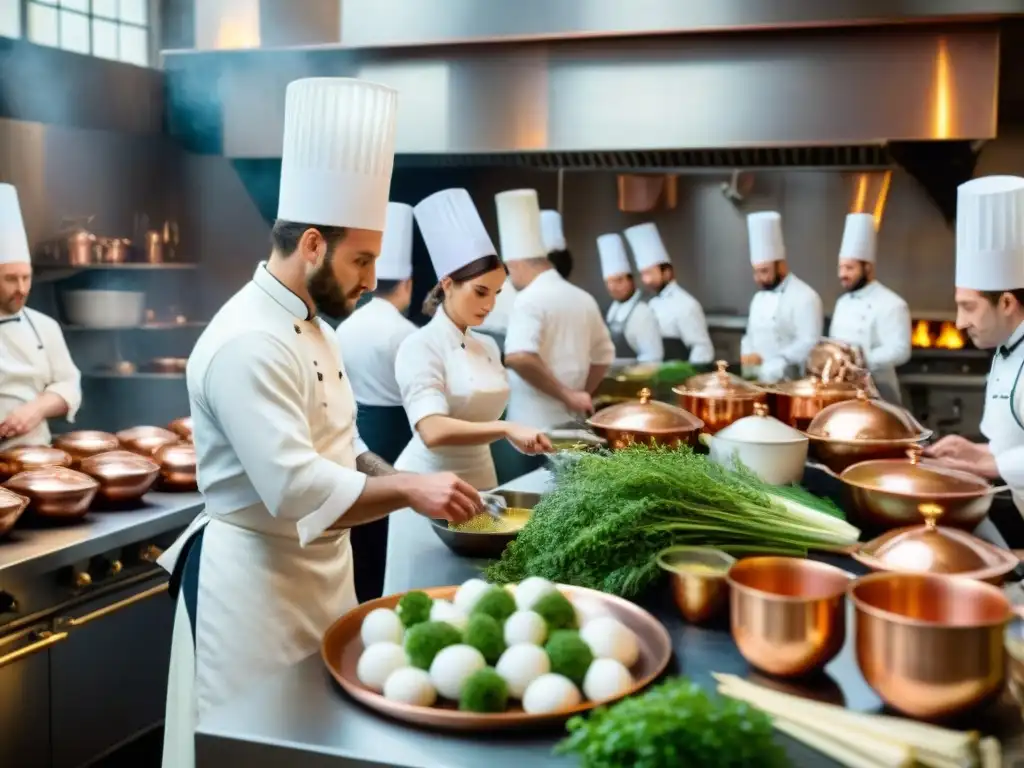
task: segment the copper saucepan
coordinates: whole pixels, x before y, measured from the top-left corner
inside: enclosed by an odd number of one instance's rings
[[[197,488],[196,457],[194,444],[187,442],[180,442],[163,446],[156,451],[154,457],[160,468],[161,488],[170,491],[193,491]]]
[[[72,459],[72,468],[78,468],[79,463],[85,458],[97,454],[116,450],[119,446],[118,438],[114,434],[96,430],[79,430],[58,435],[53,438],[53,446],[68,453]]]
[[[30,500],[29,508],[39,517],[52,519],[71,520],[83,517],[87,513],[99,487],[98,481],[83,473],[63,467],[50,466],[26,471],[17,474],[5,483],[6,487]]]
[[[724,361],[716,361],[717,371],[691,377],[683,385],[672,390],[677,396],[680,407],[704,421],[704,431],[712,435],[741,418],[753,415],[757,404],[767,402],[768,392],[726,372],[729,365]]]
[[[585,424],[607,441],[612,450],[619,450],[633,444],[658,445],[673,447],[682,444],[695,445],[705,422],[688,412],[666,403],[652,400],[651,389],[645,388],[639,392],[640,399],[611,406],[594,414]]]
[[[155,461],[133,452],[122,450],[115,450],[87,457],[81,461],[80,470],[99,482],[97,498],[108,502],[119,503],[140,499],[154,484],[160,474],[160,467]]]

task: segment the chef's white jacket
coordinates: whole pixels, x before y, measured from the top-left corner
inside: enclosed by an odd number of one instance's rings
[[[308,542],[321,535],[357,501],[367,478],[355,469],[355,458],[367,450],[357,433],[355,401],[329,325],[308,313],[305,303],[270,274],[262,263],[251,280],[220,309],[199,339],[189,359],[186,373],[197,454],[199,490],[203,493],[206,514],[255,531]]]
[[[1024,369],[1024,322],[1015,331],[1006,344],[996,350],[987,381],[981,431],[988,441],[1000,476],[1012,487],[1014,502],[1024,515],[1024,384],[1021,380]]]
[[[657,319],[662,337],[679,339],[690,349],[689,362],[699,364],[712,362],[715,356],[703,309],[697,300],[673,280],[656,296],[649,300],[649,305]]]
[[[27,306],[14,316],[0,318],[0,421],[16,408],[35,399],[47,391],[61,397],[68,406],[67,421],[73,422],[82,400],[80,374],[71,357],[59,324],[51,318]],[[36,429],[25,435],[3,442],[3,447],[12,447],[19,444],[49,444],[50,434],[47,423],[44,419]]]
[[[342,356],[357,403],[375,406],[397,407],[402,405],[402,397],[395,376],[395,361],[399,347],[404,339],[417,330],[416,326],[391,303],[375,296],[338,325],[335,334],[339,350]]]
[[[635,351],[638,362],[661,362],[664,357],[662,338],[657,318],[648,304],[642,300],[638,290],[632,297],[624,302],[613,302],[606,313],[606,321],[611,329],[625,322],[623,334],[629,347]]]
[[[495,306],[480,326],[479,330],[502,334],[506,333],[517,293],[518,292],[507,277],[500,292],[496,298]]]
[[[758,375],[759,380],[766,383],[774,383],[783,379],[789,369],[803,367],[812,349],[822,337],[824,323],[822,302],[816,291],[793,274],[789,274],[772,290],[759,290],[751,301],[746,332],[741,341],[741,352],[743,356],[757,353],[762,359]]]
[[[837,302],[830,322],[829,337],[860,347],[864,353],[866,364],[879,384],[886,383],[898,392],[899,387],[895,368],[909,361],[912,353],[912,324],[908,305],[900,296],[876,280],[857,290],[843,295]]]
[[[581,390],[585,387],[591,365],[610,365],[615,356],[614,345],[597,303],[591,295],[565,280],[552,268],[543,272],[517,295],[505,341],[505,358],[516,353],[535,353],[542,359],[557,380],[570,389]],[[580,415],[570,413],[563,403],[537,390],[514,371],[509,371],[511,395],[507,417],[510,421],[545,429],[576,419]]]

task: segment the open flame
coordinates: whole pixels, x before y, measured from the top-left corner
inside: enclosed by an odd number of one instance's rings
[[[961,349],[965,346],[965,341],[962,333],[956,327],[953,322],[943,322],[938,336],[935,343],[935,346],[942,349]]]
[[[912,346],[918,348],[930,348],[934,345],[930,330],[930,324],[925,320],[918,320],[915,325],[912,335]]]
[[[965,340],[963,335],[956,327],[954,323],[947,321],[941,323],[937,334],[932,332],[932,324],[926,320],[917,320],[914,326],[911,340],[913,348],[932,348],[952,350],[962,349],[965,345]]]

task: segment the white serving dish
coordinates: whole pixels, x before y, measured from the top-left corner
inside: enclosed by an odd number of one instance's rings
[[[701,440],[708,446],[711,460],[720,465],[732,468],[737,460],[766,482],[775,485],[785,485],[800,482],[803,476],[808,452],[809,440],[803,433],[768,415],[767,406],[757,403],[754,415],[739,419],[713,435],[702,435]]]

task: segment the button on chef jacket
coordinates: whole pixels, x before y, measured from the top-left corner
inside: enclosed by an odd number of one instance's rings
[[[45,392],[58,394],[68,406],[66,421],[73,422],[82,400],[79,371],[72,360],[59,324],[54,319],[26,306],[16,315],[0,317],[0,421],[16,408],[34,400]],[[8,448],[20,445],[50,444],[51,434],[45,418],[35,429],[26,434],[0,442],[0,448]]]
[[[623,331],[627,344],[635,353],[638,362],[662,362],[664,355],[662,337],[657,318],[648,304],[643,301],[639,291],[635,291],[632,297],[624,302],[613,302],[606,313],[606,322],[610,328],[625,324]]]
[[[664,338],[679,339],[690,349],[689,362],[700,364],[714,361],[714,348],[710,338],[703,309],[697,300],[673,280],[657,295],[649,299],[649,305],[657,319],[661,334]]]
[[[591,365],[610,365],[614,359],[614,345],[597,303],[590,294],[566,281],[553,269],[548,269],[535,278],[526,288],[517,295],[505,342],[506,357],[519,352],[537,354],[562,384],[575,390],[584,389]],[[545,429],[560,425],[579,417],[569,411],[564,404],[535,389],[513,371],[509,371],[511,393],[507,417],[509,421]]]
[[[788,371],[802,368],[811,350],[823,335],[823,312],[821,299],[814,289],[790,272],[773,290],[760,290],[755,293],[750,305],[747,329],[741,341],[742,356],[757,354],[763,359],[759,369],[759,380],[766,383],[775,383],[784,378]]]
[[[395,378],[395,361],[399,347],[406,337],[416,331],[417,327],[392,304],[384,299],[374,297],[339,324],[336,333],[337,342],[345,360],[347,374],[356,400],[360,404],[379,406],[402,406],[401,392]]]
[[[830,323],[829,336],[860,347],[864,353],[866,363],[883,397],[894,402],[900,402],[900,392],[896,368],[910,360],[912,327],[908,305],[900,296],[875,280],[858,290],[844,294],[837,302]]]

